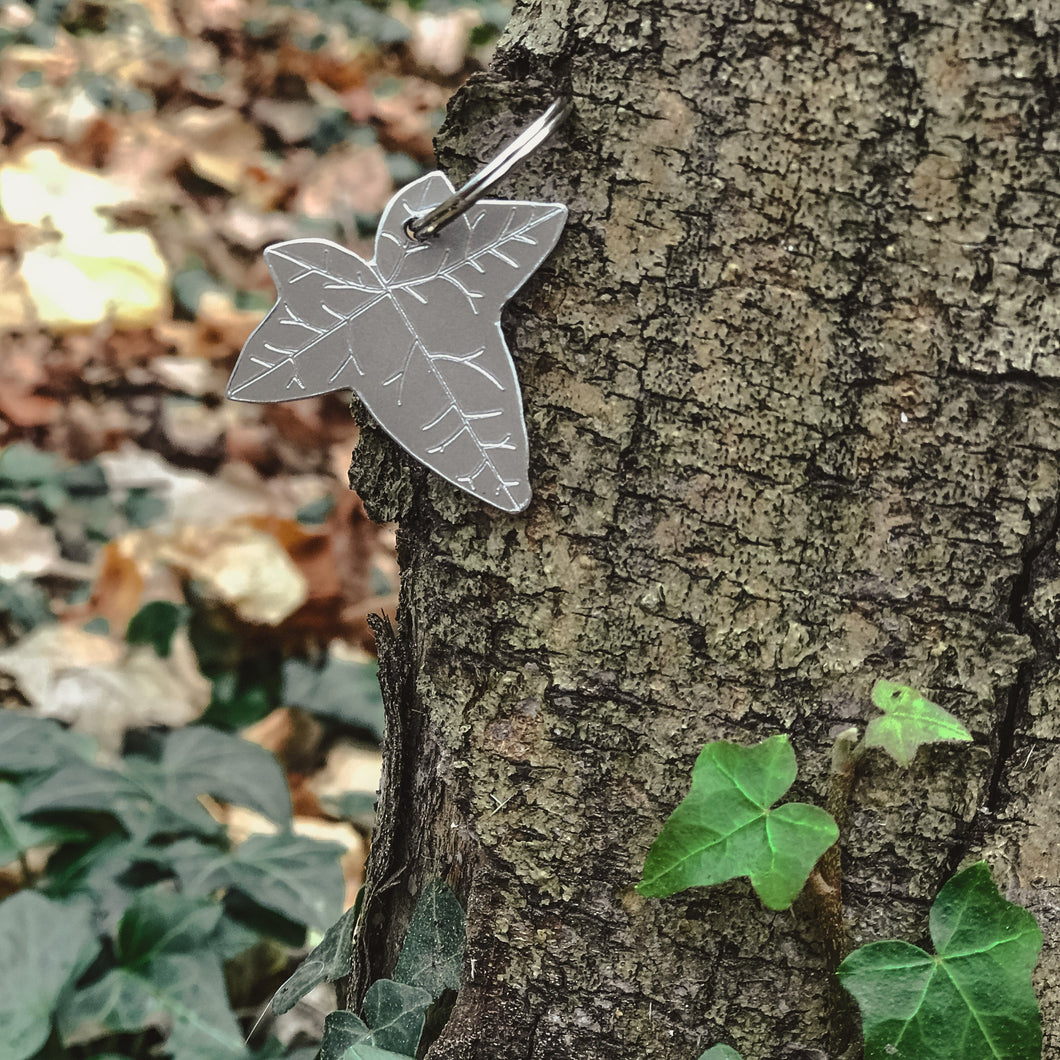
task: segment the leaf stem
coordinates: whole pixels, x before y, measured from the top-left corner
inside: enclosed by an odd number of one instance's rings
[[[833,1055],[844,1056],[849,1047],[858,1040],[857,1023],[853,1006],[833,973],[850,950],[843,910],[842,889],[842,848],[849,838],[851,799],[857,764],[863,753],[864,744],[856,727],[850,727],[837,734],[834,740],[825,809],[833,816],[839,830],[839,839],[821,858],[811,878],[810,892],[815,900],[824,945],[826,966],[831,975],[829,1006],[831,1013],[830,1045]]]
[[[820,858],[812,881],[817,900],[825,947],[828,970],[833,973],[846,954],[848,947],[845,930],[842,902],[842,847],[848,835],[850,820],[850,798],[861,748],[858,728],[851,727],[839,733],[834,740],[826,803],[826,810],[832,815],[839,829],[839,840]]]

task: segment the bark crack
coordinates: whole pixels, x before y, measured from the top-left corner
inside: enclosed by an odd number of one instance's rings
[[[1034,624],[1027,614],[1034,589],[1034,576],[1037,562],[1044,550],[1060,536],[1060,496],[1054,502],[1048,528],[1038,541],[1032,541],[1025,553],[1021,567],[1014,580],[1009,600],[1008,617],[1010,623],[1017,633],[1029,637],[1034,647],[1032,655],[1019,665],[1015,679],[1009,691],[1004,712],[999,721],[996,740],[997,748],[993,772],[989,784],[985,806],[988,813],[996,815],[1005,800],[1004,782],[1013,753],[1020,718],[1026,711],[1032,686],[1037,672],[1042,648]]]

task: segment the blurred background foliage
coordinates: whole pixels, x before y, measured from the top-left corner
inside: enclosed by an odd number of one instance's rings
[[[371,524],[345,478],[357,430],[342,394],[265,407],[225,401],[223,389],[236,354],[275,296],[261,254],[268,243],[305,236],[331,237],[369,257],[376,219],[393,191],[433,165],[432,140],[451,92],[486,61],[509,10],[500,0],[290,0],[46,0],[0,4],[0,684],[0,1033],[5,1059],[314,1057],[330,995],[319,990],[278,1020],[255,1021],[303,951],[353,902],[362,876],[378,774],[382,718],[368,614],[396,608],[397,578],[392,529]]]

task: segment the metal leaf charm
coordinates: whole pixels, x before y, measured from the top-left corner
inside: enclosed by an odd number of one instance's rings
[[[278,290],[278,302],[246,343],[228,384],[229,398],[259,402],[288,400],[351,387],[387,433],[419,460],[457,486],[506,511],[519,512],[529,503],[528,448],[518,379],[499,324],[502,307],[550,253],[565,223],[568,209],[561,204],[482,199],[433,238],[417,242],[405,233],[406,220],[445,201],[454,191],[445,175],[435,171],[409,185],[391,199],[380,222],[373,260],[368,262],[337,244],[321,239],[294,239],[268,248],[265,255]]]

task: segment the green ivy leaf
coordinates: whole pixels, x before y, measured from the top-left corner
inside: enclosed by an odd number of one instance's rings
[[[338,1010],[326,1015],[320,1050],[320,1060],[341,1060],[352,1045],[369,1042],[371,1033],[365,1022],[353,1012]]]
[[[349,973],[352,950],[352,930],[359,909],[357,903],[348,910],[325,933],[321,941],[305,958],[289,979],[282,984],[273,997],[271,1006],[274,1015],[281,1015],[289,1010],[303,997],[321,983],[334,981]]]
[[[319,1060],[408,1060],[408,1057],[378,1047],[372,1044],[370,1031],[366,1024],[352,1012],[344,1011],[337,1011],[329,1014],[326,1018],[319,1056]]]
[[[819,857],[839,838],[834,820],[823,810],[807,804],[789,803],[773,809],[773,804],[788,791],[796,776],[796,758],[786,735],[777,735],[748,748],[721,740],[705,745],[693,769],[691,792],[669,817],[647,855],[643,881],[635,887],[640,894],[651,897],[665,897],[690,887],[715,884],[746,875],[765,906],[778,910],[788,908],[799,893]]]
[[[465,936],[465,914],[451,889],[440,879],[434,879],[424,889],[417,901],[393,975],[395,981],[424,989],[433,998],[438,998],[446,988],[458,990],[462,973]]]
[[[59,1012],[59,1027],[65,1038],[79,1039],[85,1035],[98,1036],[99,1031],[132,1032],[157,1026],[161,1021],[171,1026],[164,1049],[173,1057],[194,1057],[198,1060],[233,1060],[247,1056],[241,1030],[229,1005],[220,961],[216,954],[205,951],[197,953],[162,953],[148,961],[112,969],[99,980],[73,994]]]
[[[157,888],[139,893],[124,914],[118,928],[115,949],[120,964],[131,968],[144,964],[165,953],[196,953],[208,947],[222,919],[222,907],[215,901],[193,898]]]
[[[173,639],[178,629],[185,625],[190,614],[190,608],[167,601],[158,601],[147,602],[129,621],[125,636],[127,643],[135,645],[140,644],[152,646],[159,657],[168,658],[171,653]]]
[[[908,767],[922,744],[951,741],[969,742],[974,738],[956,717],[935,704],[927,701],[914,689],[880,679],[873,688],[871,695],[874,704],[884,713],[884,717],[871,719],[867,727],[864,741],[866,746],[883,748],[901,766]]]
[[[374,1032],[354,1013],[346,1011],[337,1011],[329,1014],[326,1018],[319,1056],[319,1060],[406,1060],[415,1055],[415,1048],[409,1052],[396,1053],[375,1043]]]
[[[62,764],[87,760],[93,754],[93,744],[90,738],[71,732],[52,719],[40,718],[15,709],[0,709],[0,773],[19,775],[52,772]]]
[[[57,617],[52,610],[50,598],[40,585],[28,577],[18,577],[13,580],[0,582],[0,613],[11,631],[20,635],[28,632],[37,626],[55,621]]]
[[[742,1060],[741,1055],[734,1049],[727,1045],[719,1044],[714,1046],[701,1055],[699,1060]]]
[[[399,1054],[377,1047],[366,1041],[362,1041],[351,1046],[341,1053],[341,1060],[409,1060],[409,1056],[405,1054]],[[320,1060],[326,1060],[322,1051]]]
[[[371,1029],[371,1043],[375,1046],[408,1056],[415,1056],[424,1025],[426,1011],[433,999],[428,990],[387,979],[380,979],[372,983],[365,995],[363,1005],[364,1018]]]
[[[289,824],[292,812],[289,790],[282,768],[270,752],[248,740],[205,726],[188,726],[174,731],[167,736],[161,762],[167,777],[169,790],[211,795],[218,799],[255,810],[281,825]]]
[[[929,924],[936,957],[907,942],[891,941],[866,944],[844,960],[837,972],[844,987],[855,997],[862,1012],[867,1060],[1040,1060],[1042,1044],[1041,1016],[1030,979],[1042,944],[1042,934],[1032,914],[1001,897],[986,863],[979,862],[960,872],[944,885],[931,909]]]
[[[255,1060],[319,1060],[319,1049],[318,1045],[289,1048],[272,1036],[263,1047],[250,1053]]]
[[[85,971],[98,952],[99,944],[91,924],[91,910],[87,905],[55,903],[32,891],[23,891],[0,903],[0,1027],[3,1033],[3,1054],[6,1060],[23,1060],[39,1052],[51,1033],[53,1012],[63,991]]]
[[[238,890],[253,902],[292,921],[320,928],[333,923],[341,913],[345,887],[340,858],[344,850],[339,844],[321,842],[289,832],[275,835],[253,835],[231,853],[185,843],[170,848],[171,862],[186,894],[206,896],[219,889],[232,888]]]
[[[23,797],[21,789],[16,785],[0,781],[0,867],[9,864],[34,847],[84,838],[85,833],[61,822],[41,824],[23,819],[19,814],[19,806]]]
[[[116,827],[111,833],[92,838],[89,842],[66,844],[49,859],[47,885],[48,896],[67,899],[80,897],[92,902],[99,917],[109,923],[116,923],[135,897],[137,886],[135,871],[143,863],[152,864],[160,858],[158,851],[149,849],[144,841],[129,839],[122,829]]]
[[[143,821],[152,800],[142,787],[116,770],[84,762],[75,762],[61,767],[26,794],[20,809],[23,815],[56,812],[81,813],[104,813],[114,817],[132,832]]]
[[[157,521],[164,515],[167,509],[166,503],[159,497],[151,493],[149,489],[141,487],[133,487],[128,490],[127,495],[121,506],[122,515],[132,528],[145,528]]]
[[[59,478],[62,473],[62,461],[58,456],[37,450],[24,443],[15,443],[0,450],[0,482],[5,485],[22,486],[34,485]]]
[[[283,825],[291,820],[290,793],[280,765],[268,751],[241,738],[203,726],[190,726],[167,734],[159,762],[140,755],[129,755],[114,769],[76,760],[59,768],[26,795],[20,810],[24,815],[47,812],[104,813],[116,818],[131,835],[143,838],[165,833],[190,833],[214,837],[223,831],[197,800],[204,793],[260,812]]]
[[[284,703],[367,730],[378,739],[382,739],[384,719],[377,662],[356,662],[329,656],[321,668],[297,658],[286,659],[283,665],[283,699]]]

